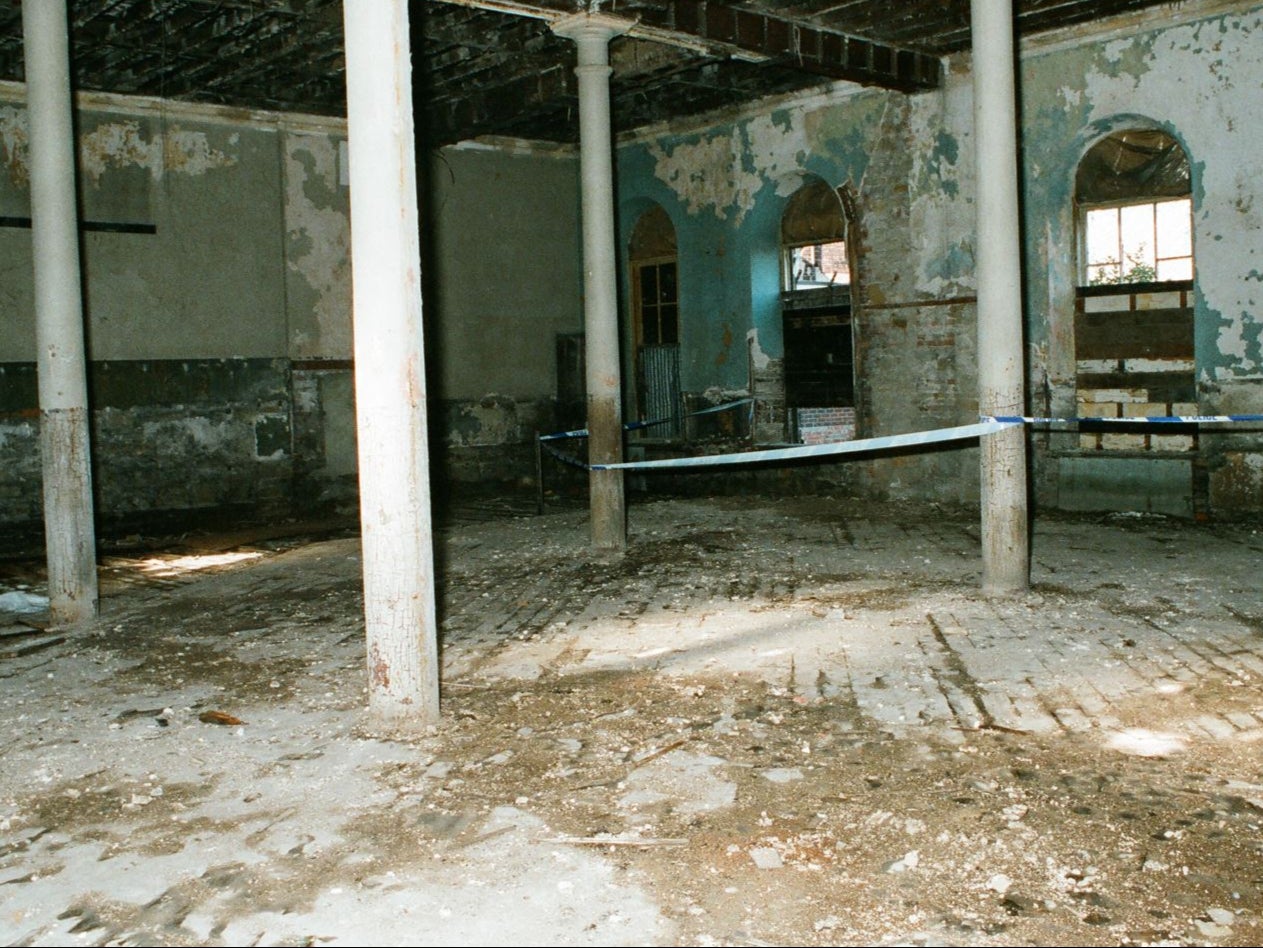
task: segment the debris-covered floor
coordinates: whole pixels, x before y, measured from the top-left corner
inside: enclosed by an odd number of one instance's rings
[[[352,533],[232,545],[210,539],[161,554],[107,560],[101,622],[88,630],[48,634],[23,604],[41,592],[28,566],[0,563],[0,589],[17,613],[1,617],[0,940],[4,945],[587,944],[737,945],[886,944],[1259,944],[1263,931],[1263,585],[1258,580],[1263,538],[1252,525],[1197,525],[1147,517],[1040,518],[1034,536],[1033,592],[1013,601],[988,601],[978,594],[977,526],[970,515],[825,498],[746,499],[644,501],[631,509],[631,548],[619,563],[589,556],[584,511],[454,521],[439,533],[445,715],[432,734],[412,741],[377,739],[366,726],[358,544]]]

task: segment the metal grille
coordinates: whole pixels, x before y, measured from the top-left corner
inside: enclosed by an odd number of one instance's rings
[[[645,437],[677,439],[680,435],[680,407],[681,403],[679,373],[679,347],[674,345],[642,346],[640,352],[640,366],[645,420],[669,419],[666,423],[654,426],[645,430]]]

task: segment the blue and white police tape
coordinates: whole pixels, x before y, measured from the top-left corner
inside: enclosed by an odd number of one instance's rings
[[[587,428],[559,432],[537,436],[538,441],[543,442],[576,438],[587,437],[589,433]]]
[[[830,456],[853,453],[871,452],[970,439],[993,433],[1014,426],[1017,422],[982,421],[975,424],[866,439],[750,451],[727,454],[664,459],[649,461],[590,465],[591,470],[644,470],[689,468],[758,463],[773,461]]]
[[[689,417],[709,414],[727,410],[749,404],[754,402],[754,397],[746,397],[737,400],[703,409],[690,413]]]
[[[729,410],[755,402],[752,396],[688,413],[685,417],[695,417]],[[674,419],[667,417],[652,420],[631,422],[623,425],[624,429],[629,431],[651,427],[668,423]]]
[[[992,421],[1000,423],[1031,424],[1068,424],[1084,422],[1094,423],[1127,424],[1143,423],[1152,424],[1181,424],[1263,422],[1263,414],[1235,414],[1234,415],[1156,416],[1117,417],[1111,416],[1059,417],[1019,416],[980,416],[980,420],[984,422]]]
[[[753,403],[753,397],[748,397],[741,399],[689,413],[686,417],[694,417],[727,410]],[[588,428],[538,435],[538,440],[542,442],[586,437],[590,435]],[[623,425],[623,429],[629,431],[652,427],[670,422],[672,418],[661,418],[651,420],[628,422]]]
[[[541,439],[540,446],[551,455],[563,463],[575,467],[584,469],[588,469],[588,464],[584,461],[566,454],[553,447]]]

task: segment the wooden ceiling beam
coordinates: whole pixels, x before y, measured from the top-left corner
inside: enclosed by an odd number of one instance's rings
[[[726,49],[733,56],[795,68],[833,79],[912,92],[934,89],[941,84],[942,64],[937,57],[758,11],[738,8],[721,2],[666,0],[661,14],[644,13],[639,25],[679,32]]]
[[[833,79],[912,92],[934,89],[941,85],[942,63],[934,56],[827,29],[758,10],[744,9],[717,0],[659,0],[653,3],[633,4],[626,9],[629,36],[686,47],[708,55],[719,55],[794,68]],[[573,0],[441,0],[446,3],[553,21],[584,7]]]
[[[518,75],[505,82],[495,84],[487,83],[466,92],[460,97],[430,104],[426,111],[426,146],[433,148],[482,134],[499,131],[541,108],[554,108],[577,104],[578,90],[574,69],[568,64],[559,64],[553,67]]]

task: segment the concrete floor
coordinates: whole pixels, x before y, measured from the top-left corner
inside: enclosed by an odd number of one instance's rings
[[[977,522],[970,513],[824,498],[649,501],[632,506],[630,550],[614,563],[587,555],[585,513],[569,509],[534,518],[508,502],[450,508],[438,539],[445,718],[429,735],[406,741],[375,734],[365,720],[358,547],[353,535],[186,541],[185,549],[115,557],[106,565],[101,622],[90,629],[42,634],[38,615],[0,616],[6,701],[0,712],[0,943],[33,944],[1258,944],[1263,903],[1263,588],[1257,580],[1263,538],[1254,524],[1200,525],[1148,516],[1042,517],[1035,523],[1031,593],[994,601],[978,594]],[[0,573],[0,592],[39,581],[13,563]]]

